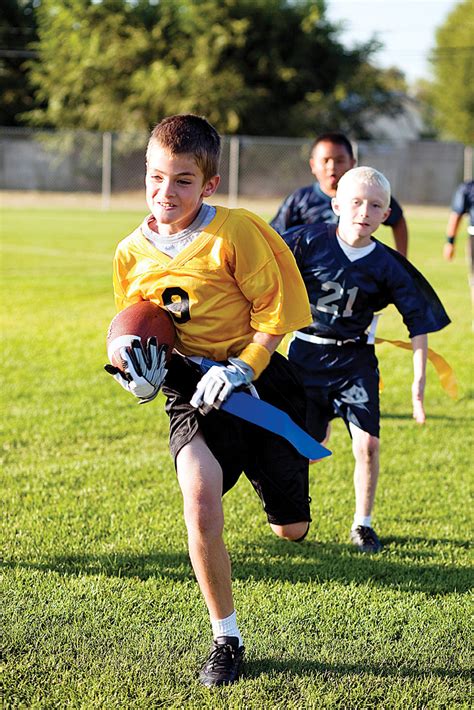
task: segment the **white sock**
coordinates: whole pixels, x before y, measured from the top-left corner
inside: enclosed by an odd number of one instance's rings
[[[371,527],[371,515],[365,516],[355,514],[352,526],[353,531],[356,527],[360,526],[367,527]]]
[[[242,638],[237,625],[236,616],[236,611],[234,610],[231,615],[223,619],[211,620],[212,629],[214,638],[222,636],[231,636],[239,638],[239,645],[242,645]]]

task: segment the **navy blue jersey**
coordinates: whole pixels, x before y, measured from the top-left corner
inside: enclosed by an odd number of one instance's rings
[[[453,211],[460,215],[469,214],[470,226],[474,226],[474,180],[465,182],[459,185],[453,197],[451,208]]]
[[[353,262],[348,259],[338,244],[335,225],[321,224],[296,227],[283,234],[283,238],[293,252],[307,288],[313,319],[313,323],[301,332],[338,340],[354,339],[363,341],[374,314],[392,303],[401,314],[411,337],[439,330],[447,325],[450,321],[440,301],[427,281],[413,265],[397,252],[373,238],[376,246],[371,253]]]
[[[333,211],[331,205],[331,197],[322,191],[319,183],[315,182],[311,185],[299,189],[287,197],[280,207],[277,214],[269,224],[280,234],[293,227],[304,224],[327,223],[337,224],[338,218]],[[390,202],[391,213],[383,225],[392,226],[397,223],[403,214],[402,208],[393,197]]]

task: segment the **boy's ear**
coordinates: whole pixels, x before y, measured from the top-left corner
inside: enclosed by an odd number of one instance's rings
[[[215,175],[204,183],[202,194],[203,197],[208,197],[212,195],[217,189],[219,185],[220,181],[220,175]]]
[[[384,214],[384,216],[382,222],[385,222],[387,218],[388,218],[392,211],[390,207],[388,207]]]
[[[334,212],[337,216],[340,216],[340,212],[338,203],[337,198],[338,197],[333,197],[331,200],[331,206]]]

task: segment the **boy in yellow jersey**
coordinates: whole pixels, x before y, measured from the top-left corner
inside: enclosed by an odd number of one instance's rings
[[[261,499],[271,527],[278,536],[295,541],[302,539],[309,529],[308,460],[282,438],[219,409],[235,388],[250,387],[264,400],[284,410],[295,422],[304,426],[305,394],[299,379],[289,362],[275,351],[285,334],[311,324],[308,296],[293,256],[281,237],[259,217],[245,210],[213,207],[202,202],[217,190],[220,137],[205,119],[191,114],[167,117],[154,128],[147,148],[146,195],[150,214],[137,230],[119,244],[114,260],[114,290],[118,310],[140,300],[150,300],[169,310],[177,332],[176,348],[166,370],[163,351],[152,342],[144,350],[136,343],[121,351],[129,372],[127,379],[109,365],[107,370],[142,402],[151,401],[162,387],[170,420],[170,447],[182,492],[190,558],[211,619],[214,640],[208,660],[200,672],[200,680],[206,687],[231,683],[238,678],[244,649],[234,610],[230,560],[222,538],[223,524],[222,494],[234,486],[243,470]],[[218,362],[204,373],[199,361],[202,357]]]

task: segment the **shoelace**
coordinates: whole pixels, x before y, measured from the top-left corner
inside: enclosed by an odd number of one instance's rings
[[[360,526],[356,529],[364,543],[371,542],[375,542],[375,537],[374,537],[372,528],[365,526]]]
[[[207,666],[211,669],[219,671],[228,669],[228,660],[233,661],[236,655],[236,651],[231,644],[225,643],[227,644],[220,644],[215,646],[209,657]]]

